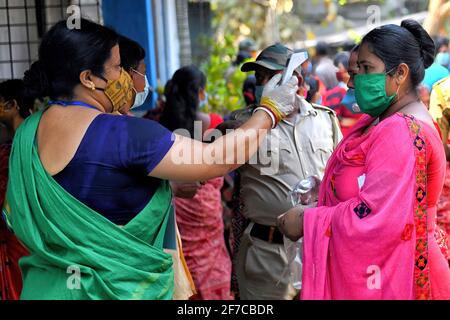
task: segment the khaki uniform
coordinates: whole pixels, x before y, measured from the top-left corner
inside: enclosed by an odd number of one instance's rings
[[[296,103],[300,111],[296,118],[289,121],[284,120],[268,135],[259,152],[266,152],[272,161],[270,165],[264,165],[254,159],[239,169],[241,180],[240,198],[243,215],[251,221],[241,240],[237,261],[236,270],[241,299],[248,299],[292,299],[296,292],[291,285],[288,276],[281,278],[287,267],[287,259],[285,250],[283,245],[262,240],[249,235],[255,223],[265,226],[276,226],[277,217],[292,208],[289,193],[294,186],[301,180],[313,175],[322,178],[327,161],[342,137],[337,118],[333,111],[325,107],[312,105],[298,95]],[[272,174],[261,174],[271,166],[276,168]],[[234,117],[241,121],[243,116],[238,114]]]

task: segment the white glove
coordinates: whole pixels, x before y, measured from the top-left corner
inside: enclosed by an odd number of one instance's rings
[[[282,78],[282,74],[277,74],[266,84],[263,90],[261,102],[263,106],[265,101],[271,101],[278,110],[283,118],[291,114],[294,110],[294,105],[296,94],[298,90],[298,81],[297,77],[293,76],[290,79],[285,85],[278,86]]]

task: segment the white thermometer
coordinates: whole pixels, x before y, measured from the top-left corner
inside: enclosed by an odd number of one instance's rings
[[[307,60],[308,60],[308,53],[306,52],[299,52],[297,53],[293,53],[290,57],[287,63],[287,66],[283,74],[281,85],[282,85],[289,81],[289,80],[292,76],[295,70],[296,69]]]

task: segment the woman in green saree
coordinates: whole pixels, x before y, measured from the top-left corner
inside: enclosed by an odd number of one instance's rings
[[[261,105],[240,131],[216,139],[214,143],[206,144],[170,132],[153,121],[131,117],[112,115],[128,103],[132,96],[133,84],[128,74],[121,69],[117,32],[82,18],[80,29],[68,29],[65,21],[58,22],[43,38],[39,50],[39,59],[26,73],[24,79],[29,97],[38,98],[51,97],[46,110],[34,114],[23,123],[16,134],[10,158],[10,174],[4,216],[9,225],[31,254],[20,261],[23,278],[22,299],[171,299],[173,295],[173,270],[171,257],[162,250],[170,214],[172,194],[167,180],[205,181],[238,168],[238,154],[245,154],[245,162],[254,154],[268,131],[290,112],[298,83],[294,77],[288,83],[278,87],[281,77],[274,78],[265,88]],[[215,156],[216,161],[194,162],[189,159],[203,159],[206,154]],[[238,139],[238,135],[245,135],[246,139]]]

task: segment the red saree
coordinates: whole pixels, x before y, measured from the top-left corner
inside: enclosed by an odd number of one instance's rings
[[[224,228],[222,214],[221,193],[220,193],[223,182],[223,178],[217,178],[207,182],[197,193],[193,199],[187,199],[175,198],[176,218],[181,236],[184,255],[195,284],[197,295],[192,298],[195,300],[228,300],[232,299],[230,290],[231,272],[231,261],[226,248],[224,237]]]
[[[28,254],[27,250],[23,247],[13,234],[8,230],[2,216],[0,219],[0,300],[19,300],[22,287],[22,277],[18,262],[20,258]],[[11,144],[6,144],[1,146],[0,147],[0,208],[2,207],[4,202],[8,178],[8,162],[11,149]]]

